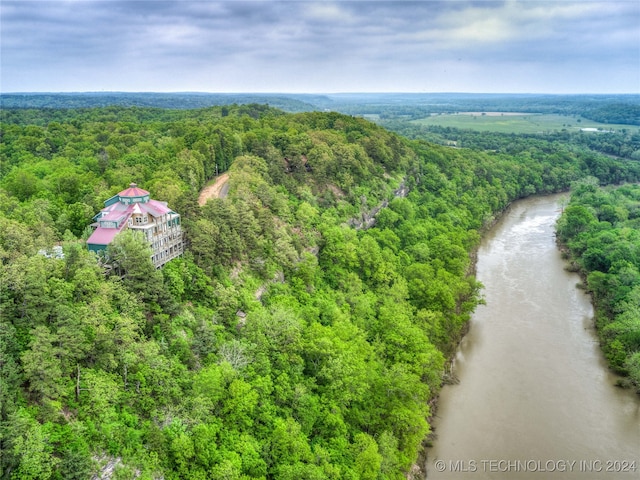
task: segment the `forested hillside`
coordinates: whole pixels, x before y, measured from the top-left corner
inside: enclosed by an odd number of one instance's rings
[[[364,120],[333,113],[286,114],[268,107],[249,105],[181,111],[115,107],[77,110],[19,110],[4,112],[0,150],[0,406],[1,478],[88,478],[106,465],[116,468],[113,478],[224,479],[401,479],[411,471],[429,429],[430,404],[442,384],[446,363],[482,293],[474,277],[471,256],[483,229],[511,200],[531,194],[557,191],[588,175],[604,183],[640,180],[639,166],[578,149],[481,152],[410,141]],[[122,234],[111,251],[125,252],[121,277],[105,273],[83,244],[91,219],[107,199],[134,181],[181,214],[189,251],[160,270],[153,269],[146,248],[132,235]],[[229,196],[197,206],[198,191],[221,171],[230,174]],[[349,225],[386,201],[373,228],[359,230]],[[64,259],[39,254],[62,244]],[[404,181],[409,195],[394,199],[394,191]]]
[[[602,189],[592,182],[583,182],[573,193],[570,201],[558,224],[559,239],[566,244],[575,263],[586,277],[586,286],[592,295],[596,310],[596,323],[602,346],[611,368],[628,377],[640,391],[640,186],[628,185],[614,189]]]
[[[209,93],[191,92],[187,93],[125,92],[78,92],[74,93],[6,93],[0,94],[0,105],[3,109],[24,108],[61,110],[70,109],[105,107],[148,107],[172,109],[196,109],[214,106],[261,103],[290,112],[312,111],[316,108],[308,102],[313,102],[321,96],[312,95],[230,93]]]
[[[117,92],[85,92],[81,93],[0,93],[0,106],[4,109],[22,108],[45,109],[91,108],[112,106],[127,107],[151,107],[181,109],[193,109],[223,105],[261,103],[290,112],[316,111],[335,111],[352,115],[375,115],[385,119],[419,119],[435,114],[471,111],[482,112],[507,112],[550,113],[577,116],[608,124],[640,125],[640,95],[634,94],[555,95],[545,94],[428,93],[354,93],[332,94],[199,93]]]

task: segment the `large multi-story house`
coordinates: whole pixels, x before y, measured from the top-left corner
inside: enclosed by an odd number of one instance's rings
[[[128,228],[142,232],[149,243],[153,252],[151,259],[154,265],[159,268],[172,259],[179,256],[183,253],[183,238],[180,221],[180,215],[168,207],[167,203],[151,199],[149,192],[138,187],[135,183],[131,183],[128,189],[124,190],[105,201],[105,207],[94,218],[95,230],[86,242],[90,251],[99,252],[106,249],[113,240],[117,234]]]

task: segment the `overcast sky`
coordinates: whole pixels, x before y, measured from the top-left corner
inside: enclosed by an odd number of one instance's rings
[[[640,0],[607,1],[422,1],[227,1],[115,1],[66,0],[62,1],[0,0],[0,92],[119,91],[288,92],[294,93],[373,92],[502,92],[541,93],[640,93]]]

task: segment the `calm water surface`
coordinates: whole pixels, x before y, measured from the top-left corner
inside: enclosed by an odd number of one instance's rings
[[[472,318],[470,332],[463,340],[456,358],[456,373],[461,383],[443,388],[433,426],[437,437],[428,452],[427,479],[463,479],[487,478],[504,479],[640,479],[640,396],[613,386],[618,379],[608,371],[593,329],[593,311],[589,297],[576,287],[579,277],[566,271],[554,238],[554,224],[560,213],[563,196],[555,195],[518,201],[484,239],[478,255],[477,277],[484,285],[485,306],[480,306]]]

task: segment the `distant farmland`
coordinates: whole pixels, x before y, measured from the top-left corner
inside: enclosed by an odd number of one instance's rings
[[[640,127],[628,125],[606,124],[597,122],[580,117],[551,114],[543,114],[500,112],[462,112],[455,114],[444,114],[434,115],[421,119],[411,121],[411,123],[426,126],[436,125],[446,127],[505,133],[528,134],[543,133],[553,131],[560,131],[564,129],[575,132],[585,128],[594,128],[602,130],[618,130],[625,129],[629,131],[640,131]]]

